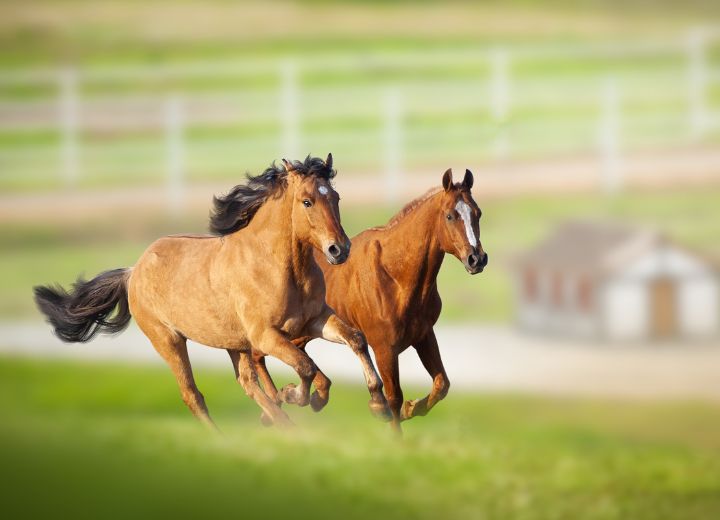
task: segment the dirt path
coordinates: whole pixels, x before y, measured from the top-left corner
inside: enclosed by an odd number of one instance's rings
[[[199,183],[186,186],[178,198],[164,186],[116,188],[96,191],[84,190],[65,190],[41,193],[0,194],[0,221],[25,221],[55,219],[81,219],[110,212],[157,213],[170,210],[169,201],[179,199],[178,210],[189,214],[207,211],[211,195],[227,191],[230,183],[226,181],[218,183]],[[585,156],[544,161],[500,163],[468,166],[474,169],[476,190],[481,191],[484,199],[515,195],[545,193],[581,193],[601,190],[602,180],[600,164],[596,157]],[[673,150],[660,150],[630,154],[623,158],[625,184],[630,187],[649,188],[668,188],[720,184],[720,148],[685,148]],[[335,180],[344,203],[355,204],[381,203],[389,200],[388,185],[379,173],[344,172]],[[433,170],[406,173],[398,183],[400,187],[394,195],[397,203],[408,200],[439,184],[441,174],[447,166],[439,166]]]
[[[618,397],[645,399],[702,399],[720,401],[720,342],[690,345],[618,345],[582,344],[526,336],[510,328],[482,326],[444,326],[437,329],[444,361],[455,391],[516,391],[556,395]],[[101,337],[89,344],[63,344],[53,336],[46,325],[36,322],[0,324],[0,354],[42,358],[57,358],[108,362],[163,363],[144,336],[133,326],[121,336],[114,338]],[[308,351],[322,369],[334,380],[363,384],[362,372],[354,355],[344,346],[315,341],[309,345]],[[401,374],[404,385],[429,389],[430,381],[413,351],[409,349],[401,357]],[[231,369],[228,357],[225,352],[191,343],[190,347],[193,364]],[[271,371],[289,374],[288,368],[274,360],[270,360]],[[415,392],[408,391],[408,397],[413,397]]]

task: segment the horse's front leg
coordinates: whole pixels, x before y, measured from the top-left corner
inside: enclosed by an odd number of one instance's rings
[[[371,398],[369,405],[371,411],[375,416],[384,420],[389,420],[391,416],[390,410],[382,390],[382,383],[369,354],[367,342],[362,332],[349,326],[336,315],[331,309],[327,308],[320,318],[313,321],[310,327],[313,336],[319,337],[335,343],[343,343],[349,346],[360,360],[362,365],[366,382]]]
[[[406,420],[416,416],[424,416],[441,400],[447,395],[450,387],[450,383],[444,368],[434,332],[431,330],[422,340],[417,342],[413,345],[416,350],[419,357],[425,368],[433,379],[433,384],[431,392],[424,398],[405,402],[402,408],[401,415],[401,420]]]
[[[315,388],[315,390],[310,397],[310,405],[315,412],[319,411],[326,405],[329,400],[329,393],[331,382],[329,378],[318,368],[312,383]],[[279,393],[275,384],[267,368],[265,361],[265,354],[254,350],[253,357],[255,368],[266,392],[272,398],[279,404],[283,403],[279,398]],[[292,340],[293,344],[300,349],[304,350],[307,344],[312,338],[308,336]],[[295,385],[288,385],[286,389],[292,388]],[[264,416],[262,421],[265,422]]]
[[[300,386],[289,384],[282,388],[277,394],[277,399],[283,402],[305,406],[310,403],[310,389],[318,371],[317,367],[310,357],[275,329],[269,329],[262,333],[258,341],[253,342],[254,348],[262,354],[270,355],[279,359],[293,368],[301,379]],[[262,379],[266,374],[270,382],[272,382],[266,368]],[[254,368],[259,367],[256,362]]]

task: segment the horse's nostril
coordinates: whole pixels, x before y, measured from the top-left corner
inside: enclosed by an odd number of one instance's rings
[[[341,249],[335,244],[333,244],[328,247],[328,253],[334,258],[338,258],[341,254]]]
[[[473,268],[477,266],[480,260],[478,255],[473,253],[474,254],[469,255],[468,260],[468,265]]]
[[[487,253],[484,253],[482,260],[482,265],[483,267],[487,266],[488,262],[488,257]]]

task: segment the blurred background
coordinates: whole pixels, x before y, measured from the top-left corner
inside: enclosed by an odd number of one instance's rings
[[[113,486],[144,500],[117,502],[116,514],[216,511],[231,507],[299,514],[290,504],[308,504],[307,515],[330,515],[352,503],[351,518],[382,508],[391,516],[564,517],[708,518],[720,512],[720,4],[703,0],[416,2],[244,1],[0,2],[0,403],[5,419],[0,425],[9,507],[49,508],[67,499],[64,486],[37,502],[24,499],[40,473],[49,485],[63,480],[78,488],[67,506],[86,513],[120,500],[98,484],[82,494],[89,472],[115,468]],[[406,203],[438,184],[446,168],[475,173],[474,197],[482,209],[481,239],[492,260],[484,273],[471,278],[456,259],[447,257],[438,281],[444,309],[436,331],[453,390],[428,417],[407,423],[407,443],[398,445],[365,413],[361,371],[353,355],[340,347],[312,343],[308,352],[338,385],[330,407],[320,415],[290,410],[305,430],[294,439],[256,428],[257,411],[235,384],[224,353],[194,345],[190,349],[200,387],[228,437],[208,440],[182,405],[170,373],[144,337],[133,326],[122,336],[85,345],[60,345],[33,306],[31,286],[54,281],[68,286],[79,274],[132,265],[150,243],[163,234],[206,231],[211,199],[277,159],[334,153],[344,227],[350,236],[386,221]],[[406,398],[423,397],[431,383],[413,352],[400,356]],[[170,488],[198,492],[205,500],[172,502]],[[136,466],[145,468],[140,496],[126,478]],[[263,488],[283,489],[285,501],[276,500]],[[225,493],[230,482],[247,486],[243,492]],[[216,476],[208,486],[186,475]],[[272,370],[292,380],[282,366],[273,363]]]

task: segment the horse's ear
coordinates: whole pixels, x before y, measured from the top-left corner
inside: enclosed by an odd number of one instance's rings
[[[333,158],[332,153],[329,153],[325,162],[326,165],[328,169],[332,170],[333,162]]]
[[[449,191],[452,187],[453,185],[452,170],[450,167],[444,174],[442,180],[442,185],[445,190],[445,191]]]
[[[465,175],[462,182],[462,186],[468,190],[472,188],[474,180],[472,172],[468,169],[466,169],[465,174]]]
[[[282,162],[285,168],[288,173],[292,171],[293,169],[292,163],[286,159],[284,158],[283,157]]]

